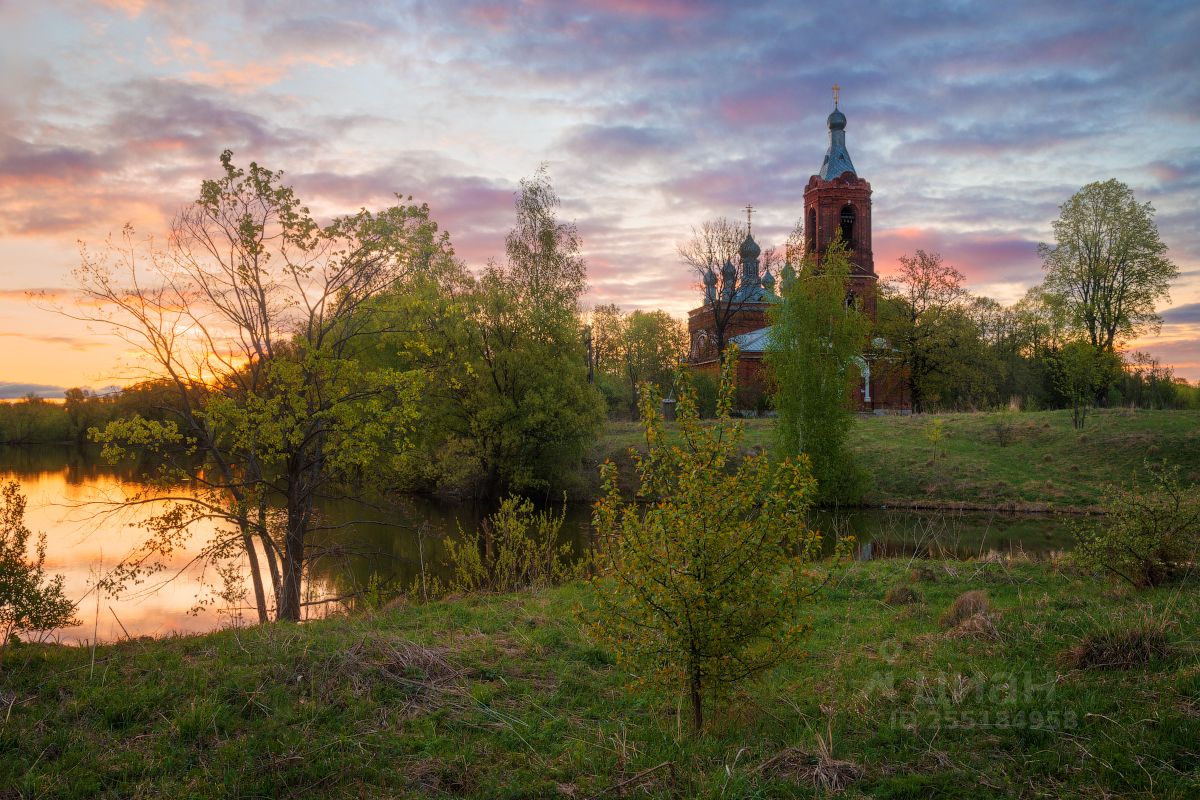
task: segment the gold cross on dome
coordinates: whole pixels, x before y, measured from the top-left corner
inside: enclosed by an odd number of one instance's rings
[[[838,105],[840,96],[840,87],[836,82],[832,87],[833,97],[835,104],[835,109]]]
[[[749,203],[744,209],[747,214],[747,230],[749,235],[751,225],[751,216],[755,209]]]

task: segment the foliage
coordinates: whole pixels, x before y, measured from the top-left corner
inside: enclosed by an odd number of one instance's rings
[[[854,399],[861,391],[862,379],[859,365],[871,322],[867,317],[846,303],[846,282],[850,269],[848,253],[839,240],[828,249],[818,268],[814,260],[806,259],[797,276],[786,270],[781,285],[782,301],[771,310],[771,336],[767,358],[775,389],[773,403],[779,415],[778,434],[783,455],[807,454],[818,485],[818,498],[822,503],[857,502],[865,488],[866,476],[854,463],[845,443],[855,417]]]
[[[204,544],[202,558],[227,567],[230,560],[247,560],[259,618],[298,619],[309,532],[319,524],[314,504],[318,495],[336,495],[379,476],[406,448],[415,422],[419,372],[367,366],[353,358],[356,342],[381,336],[388,328],[372,301],[402,277],[452,256],[447,239],[429,218],[427,207],[404,203],[374,213],[364,210],[320,226],[278,174],[251,163],[247,171],[235,166],[228,150],[221,155],[222,176],[202,183],[199,198],[176,217],[167,248],[142,251],[127,227],[122,247],[111,244],[99,257],[85,250],[76,276],[87,300],[80,315],[111,324],[113,332],[138,349],[172,397],[158,420],[138,416],[112,421],[94,435],[115,458],[132,449],[155,451],[161,460],[150,477],[155,487],[130,501],[144,503],[163,487],[189,486],[147,523],[151,536],[112,576],[114,584],[139,580],[188,537],[197,522],[216,520],[217,536]],[[281,498],[284,508],[277,521],[270,513],[269,498]]]
[[[1153,205],[1138,203],[1128,185],[1114,179],[1085,185],[1060,207],[1060,217],[1052,223],[1056,243],[1038,245],[1046,272],[1045,289],[1063,299],[1070,311],[1073,321],[1086,336],[1094,349],[1112,351],[1119,342],[1156,329],[1162,320],[1155,314],[1155,303],[1169,299],[1170,282],[1179,275],[1179,268],[1166,258],[1167,247],[1160,239],[1153,217]]]
[[[1112,354],[1098,349],[1088,342],[1080,340],[1066,343],[1056,352],[1049,356],[1053,383],[1060,393],[1066,398],[1071,407],[1073,424],[1076,429],[1083,429],[1087,414],[1097,396],[1102,394],[1115,377],[1119,368],[1119,359]]]
[[[75,606],[63,593],[63,576],[57,575],[48,579],[45,574],[46,538],[44,533],[38,534],[33,558],[29,558],[29,541],[32,533],[24,523],[25,500],[17,481],[9,481],[0,486],[3,504],[0,508],[0,638],[0,648],[4,647],[13,633],[19,631],[41,632],[79,623],[73,618]]]
[[[919,413],[927,410],[928,384],[931,378],[945,372],[948,366],[958,362],[952,357],[962,338],[960,330],[961,311],[966,295],[962,285],[965,276],[954,267],[944,263],[940,254],[917,250],[913,256],[901,256],[898,275],[883,285],[884,302],[879,305],[878,330],[897,350],[900,363],[907,374],[913,411]]]
[[[592,313],[592,361],[597,383],[606,395],[621,393],[625,412],[632,418],[636,418],[639,387],[646,382],[652,383],[666,395],[673,380],[676,369],[687,352],[687,334],[683,324],[663,310],[648,311],[638,310],[624,315],[616,305],[596,306]]]
[[[529,588],[543,588],[570,580],[578,575],[580,567],[572,563],[572,549],[570,543],[561,543],[560,535],[565,517],[565,496],[563,508],[556,514],[550,509],[536,510],[532,501],[513,495],[502,500],[498,509],[483,521],[478,532],[470,536],[459,527],[460,540],[446,539],[445,546],[452,572],[447,588],[457,592],[508,592]]]
[[[734,388],[731,373],[737,355],[735,347],[726,353],[716,422],[700,424],[693,391],[685,385],[677,405],[678,443],[670,444],[659,410],[660,394],[648,387],[641,399],[641,417],[648,453],[632,453],[641,482],[635,498],[627,503],[619,494],[615,466],[608,461],[602,469],[605,496],[596,503],[593,520],[598,535],[596,606],[583,614],[591,636],[617,653],[618,662],[645,682],[688,693],[695,729],[702,727],[704,704],[723,690],[768,669],[787,657],[806,630],[796,615],[802,603],[816,588],[806,564],[820,552],[821,535],[806,526],[804,515],[816,490],[805,456],[771,465],[764,454],[738,459],[743,426],[730,418]]]
[[[577,301],[585,288],[586,270],[575,225],[557,220],[558,201],[544,168],[522,184],[516,200],[517,222],[506,242],[507,262],[492,262],[477,279],[458,262],[444,264],[437,272],[395,284],[382,306],[397,330],[374,341],[375,352],[359,352],[360,361],[420,371],[426,382],[422,397],[423,422],[415,451],[407,455],[402,472],[407,488],[452,490],[493,499],[509,492],[545,492],[564,486],[576,473],[588,442],[593,439],[603,419],[602,397],[588,379],[588,360]]]
[[[1105,516],[1093,524],[1077,523],[1076,530],[1078,544],[1071,557],[1080,565],[1089,569],[1101,569],[1138,588],[1151,587],[1176,579],[1196,566],[1195,560],[1200,548],[1200,486],[1184,484],[1176,466],[1146,464],[1144,478],[1135,477],[1129,486],[1111,486],[1103,501]]]

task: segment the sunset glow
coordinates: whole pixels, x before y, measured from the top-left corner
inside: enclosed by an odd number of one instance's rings
[[[425,203],[472,267],[502,254],[516,184],[544,162],[585,244],[591,288],[585,303],[616,303],[626,310],[663,308],[678,316],[697,304],[697,294],[675,251],[698,223],[755,204],[755,233],[764,245],[781,244],[801,211],[803,185],[822,162],[831,85],[838,82],[854,164],[873,187],[875,265],[885,279],[900,256],[920,248],[939,252],[967,275],[970,290],[1009,303],[1042,278],[1036,245],[1047,240],[1059,205],[1086,182],[1118,178],[1156,207],[1158,227],[1182,273],[1172,291],[1161,334],[1129,343],[1174,366],[1177,375],[1200,381],[1200,56],[1200,6],[1172,3],[1100,8],[1090,4],[866,4],[801,7],[790,3],[646,2],[627,0],[582,3],[212,4],[111,0],[100,3],[4,4],[0,16],[0,398],[122,384],[140,375],[129,345],[45,308],[70,299],[80,240],[97,250],[128,221],[142,235],[163,236],[173,215],[217,169],[221,150],[284,172],[303,200],[321,217],[389,204],[397,193]]]

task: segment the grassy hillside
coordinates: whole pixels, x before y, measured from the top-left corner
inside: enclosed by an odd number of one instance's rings
[[[1108,409],[1090,413],[1084,431],[1073,430],[1070,411],[1019,413],[968,413],[914,416],[862,417],[854,427],[849,444],[874,481],[865,502],[876,505],[921,505],[1021,509],[1095,508],[1104,494],[1106,483],[1125,483],[1145,459],[1179,464],[1186,479],[1200,483],[1200,411],[1160,411]],[[624,460],[624,450],[638,442],[639,428],[632,423],[611,423],[597,451],[597,463],[607,457]],[[773,446],[774,420],[748,420],[747,446]],[[936,444],[929,435],[940,419],[942,438]]]
[[[1200,589],[1176,588],[1131,595],[1038,564],[887,562],[857,564],[825,598],[805,610],[814,625],[806,654],[729,699],[700,739],[688,734],[675,697],[628,693],[608,656],[583,640],[570,611],[589,597],[581,586],[510,596],[472,598],[297,626],[281,625],[178,639],[135,641],[89,649],[27,645],[8,649],[0,673],[0,797],[811,797],[822,780],[848,784],[842,797],[1194,797],[1200,789]],[[1097,630],[1146,630],[1166,635],[1147,663],[1111,663],[1108,668],[1073,668],[1060,655]],[[970,589],[985,591],[993,610],[952,629],[938,622],[957,596]],[[889,588],[906,586],[914,595],[883,602]]]

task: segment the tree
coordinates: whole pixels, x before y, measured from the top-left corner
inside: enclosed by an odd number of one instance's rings
[[[681,322],[663,310],[647,311],[638,310],[631,313],[626,319],[622,346],[624,379],[630,398],[630,414],[636,413],[639,387],[647,383],[655,385],[664,393],[669,389],[681,360],[687,353],[687,333]]]
[[[1073,427],[1080,430],[1084,427],[1087,413],[1093,403],[1095,397],[1103,393],[1119,373],[1121,360],[1113,353],[1098,349],[1085,339],[1065,343],[1051,358],[1053,384],[1073,409]]]
[[[589,361],[578,301],[585,289],[586,270],[575,225],[557,220],[559,202],[544,168],[522,183],[516,198],[516,225],[507,238],[505,263],[492,261],[477,279],[457,264],[432,279],[399,285],[388,299],[389,313],[395,320],[416,320],[417,328],[381,338],[381,362],[399,369],[416,369],[426,376],[419,447],[408,462],[408,481],[416,486],[452,489],[493,500],[513,492],[549,492],[572,478],[603,417],[600,394],[588,380]]]
[[[805,566],[820,552],[821,535],[805,526],[805,513],[816,488],[805,457],[785,459],[772,466],[764,453],[738,460],[743,425],[730,419],[736,346],[727,351],[722,372],[718,419],[711,425],[700,424],[693,392],[685,382],[678,401],[678,444],[668,441],[659,409],[660,394],[649,386],[641,397],[641,417],[648,453],[631,452],[641,481],[636,498],[626,503],[619,494],[616,466],[609,462],[601,468],[605,494],[596,504],[593,520],[598,536],[596,606],[583,614],[591,635],[614,650],[620,662],[641,680],[689,695],[694,729],[703,727],[704,705],[720,690],[769,669],[787,655],[805,630],[796,617],[803,600],[816,590]]]
[[[943,263],[940,254],[917,250],[913,256],[901,256],[899,274],[883,286],[885,302],[881,304],[878,327],[881,333],[899,351],[898,358],[906,371],[913,411],[919,413],[925,410],[929,378],[945,368],[958,341],[952,325],[952,312],[960,307],[967,295],[961,284],[965,276],[954,267]]]
[[[725,350],[728,325],[741,307],[742,271],[734,264],[739,258],[739,246],[746,234],[745,230],[729,219],[722,217],[702,223],[699,228],[693,228],[693,238],[679,247],[680,258],[695,276],[699,287],[705,291],[705,306],[712,318],[716,355],[720,358]]]
[[[272,603],[278,619],[297,620],[301,615],[301,590],[311,532],[320,525],[315,500],[361,482],[405,449],[416,418],[420,373],[366,368],[352,357],[356,343],[383,335],[389,328],[372,301],[404,275],[451,256],[446,236],[438,234],[426,207],[403,203],[375,213],[364,210],[320,226],[278,174],[252,163],[247,171],[234,166],[229,150],[221,154],[222,176],[203,182],[198,199],[176,216],[167,248],[150,248],[146,259],[127,227],[123,246],[112,245],[98,257],[85,250],[76,277],[94,312],[80,312],[85,318],[110,323],[116,333],[140,351],[148,370],[173,396],[158,418],[134,417],[109,423],[96,437],[114,460],[133,450],[155,453],[161,461],[149,477],[156,487],[129,500],[135,503],[163,502],[160,489],[182,487],[147,524],[151,534],[139,552],[114,570],[109,579],[115,589],[161,567],[159,557],[180,546],[200,520],[218,520],[220,532],[204,545],[201,558],[212,561],[247,560],[260,622],[267,620]],[[281,498],[283,512],[272,514],[273,498]]]
[[[775,387],[774,404],[780,417],[777,430],[783,452],[791,456],[808,455],[822,502],[856,500],[861,488],[861,474],[855,467],[844,443],[854,420],[853,396],[861,385],[860,361],[870,328],[870,320],[845,302],[850,265],[844,245],[836,242],[826,253],[818,269],[812,258],[805,259],[797,276],[785,271],[781,284],[782,302],[772,310],[770,343],[767,358]]]
[[[1169,300],[1169,283],[1179,275],[1178,267],[1165,257],[1167,248],[1160,238],[1153,218],[1154,210],[1150,203],[1138,204],[1128,185],[1112,179],[1086,185],[1060,207],[1060,216],[1053,224],[1055,245],[1040,244],[1038,249],[1046,272],[1045,289],[1065,299],[1076,323],[1086,334],[1092,347],[1112,351],[1118,340],[1133,337],[1148,330],[1156,330],[1161,320],[1155,313],[1155,303]]]
[[[43,631],[78,624],[73,618],[75,606],[63,594],[63,576],[57,575],[47,581],[44,570],[46,538],[44,532],[38,536],[33,560],[28,559],[28,543],[32,534],[24,522],[25,500],[16,481],[7,481],[0,490],[0,566],[0,649],[4,646],[15,631]]]

